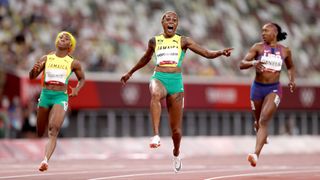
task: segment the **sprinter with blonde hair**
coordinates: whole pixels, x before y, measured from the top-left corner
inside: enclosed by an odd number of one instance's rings
[[[39,171],[46,171],[48,168],[48,162],[55,149],[58,135],[68,107],[68,95],[70,97],[77,96],[80,89],[84,86],[85,80],[85,76],[81,66],[80,62],[72,57],[71,54],[75,49],[76,44],[76,40],[72,34],[63,30],[57,36],[55,41],[56,51],[42,57],[35,64],[29,73],[29,78],[35,80],[42,71],[42,89],[38,103],[37,118],[37,133],[39,137],[42,137],[47,130],[49,139],[46,145],[44,158],[39,167]],[[71,93],[67,95],[68,81],[73,71],[78,79],[78,83],[75,88],[71,88]]]

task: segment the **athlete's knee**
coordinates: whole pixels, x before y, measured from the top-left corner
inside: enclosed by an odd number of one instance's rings
[[[270,119],[265,116],[261,115],[259,121],[259,127],[264,127],[268,126],[269,120]]]
[[[162,97],[161,93],[155,92],[151,94],[151,99],[154,100],[160,100]]]
[[[48,135],[51,137],[57,137],[60,130],[60,128],[56,126],[53,125],[49,125],[48,131]]]
[[[181,138],[182,134],[182,132],[180,128],[175,128],[173,129],[172,130],[172,138]]]

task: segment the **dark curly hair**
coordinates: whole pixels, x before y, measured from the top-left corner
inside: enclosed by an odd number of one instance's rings
[[[282,31],[282,29],[278,24],[274,23],[272,23],[277,29],[278,32],[277,37],[277,41],[281,41],[286,39],[287,33]]]

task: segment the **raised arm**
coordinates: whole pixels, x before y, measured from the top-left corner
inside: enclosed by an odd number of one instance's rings
[[[78,60],[74,60],[72,63],[72,69],[76,76],[78,80],[78,82],[75,88],[71,88],[71,94],[69,94],[70,97],[77,96],[78,94],[78,93],[84,85],[85,83],[85,75],[81,65],[79,61]]]
[[[187,50],[185,49],[189,49],[195,53],[207,58],[212,59],[218,57],[222,55],[227,56],[227,57],[231,55],[231,50],[232,52],[233,48],[226,48],[222,50],[219,50],[215,51],[206,49],[201,46],[195,42],[192,38],[188,37],[182,37],[182,49]]]
[[[291,52],[289,48],[285,48],[287,49],[285,50],[287,55],[287,59],[286,57],[285,62],[288,72],[289,85],[288,83],[288,85],[290,89],[290,92],[293,92],[295,88],[296,84],[295,86],[295,67],[292,60]]]
[[[45,63],[47,58],[46,54],[45,56],[41,57],[34,65],[30,72],[29,73],[29,79],[33,79],[37,78],[38,75],[43,71],[45,67]]]
[[[135,71],[136,71],[143,67],[150,62],[151,59],[154,52],[155,46],[155,39],[154,37],[149,40],[147,49],[144,54],[140,59],[136,65],[127,73],[121,77],[121,81],[124,85],[125,84]]]

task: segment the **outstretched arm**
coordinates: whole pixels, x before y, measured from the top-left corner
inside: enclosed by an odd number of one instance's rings
[[[41,57],[34,65],[30,72],[29,73],[29,79],[34,79],[43,71],[45,67],[45,63],[47,58],[46,54],[45,56]]]
[[[79,91],[80,91],[80,89],[84,86],[85,82],[85,75],[80,63],[78,60],[74,60],[72,63],[72,67],[73,71],[75,74],[78,80],[77,86],[75,88],[71,88],[71,94],[69,95],[70,97],[77,96]]]
[[[288,83],[288,85],[290,89],[290,92],[293,92],[296,86],[295,83],[295,69],[292,59],[291,52],[289,48],[286,48],[286,51],[288,55],[286,59],[285,58],[285,63],[288,70],[289,85]]]
[[[204,57],[211,59],[218,57],[222,55],[227,56],[227,57],[231,55],[231,50],[232,52],[233,48],[226,48],[222,50],[219,50],[215,51],[206,49],[202,47],[193,40],[192,38],[188,37],[182,37],[182,49],[187,50],[185,49],[189,49],[191,50],[197,54],[198,54]]]
[[[155,39],[154,37],[150,39],[148,43],[148,47],[144,54],[140,59],[136,65],[127,73],[121,77],[121,81],[124,85],[127,82],[134,72],[145,66],[151,59],[154,52],[155,46]]]

